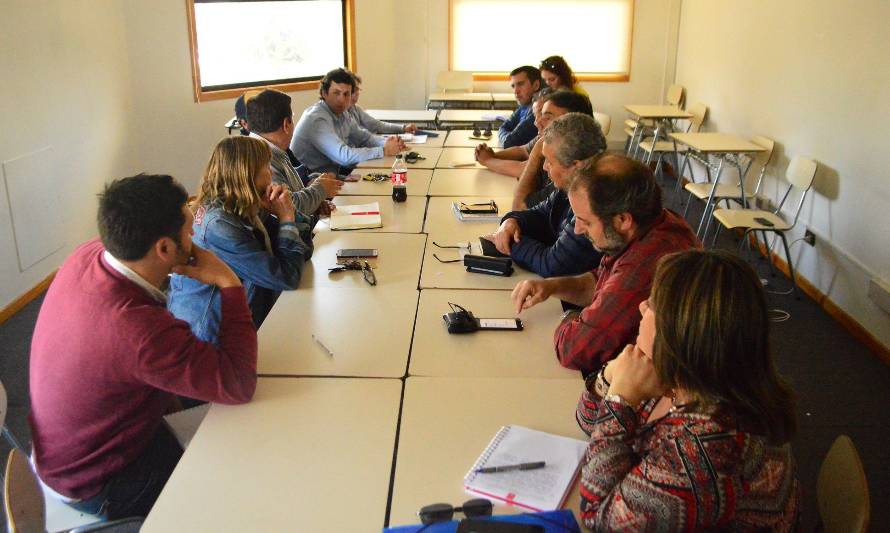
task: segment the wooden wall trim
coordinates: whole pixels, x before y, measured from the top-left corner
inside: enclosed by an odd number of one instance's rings
[[[56,271],[54,270],[51,274],[35,286],[2,309],[0,309],[0,325],[5,322],[29,303],[35,299],[48,288],[54,278]]]
[[[830,316],[852,335],[856,339],[861,342],[883,362],[890,367],[890,348],[885,345],[854,318],[845,311],[806,278],[802,276],[799,272],[795,272],[799,289],[813,300]],[[790,272],[786,261],[775,252],[771,256],[772,264],[790,279]],[[762,256],[766,257],[767,253],[765,245],[758,240],[755,244],[754,238],[749,235],[749,241],[756,246]]]

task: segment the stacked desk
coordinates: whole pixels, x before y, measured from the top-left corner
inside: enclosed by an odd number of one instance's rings
[[[369,109],[365,111],[373,117],[382,121],[398,123],[414,123],[419,127],[436,128],[437,111],[433,110],[409,110],[387,109]]]
[[[447,259],[460,257],[460,250],[438,248],[432,244],[478,243],[478,237],[496,231],[500,221],[460,222],[452,213],[451,202],[496,200],[501,216],[509,210],[516,181],[476,165],[472,146],[409,146],[428,158],[409,166],[408,201],[392,203],[390,181],[345,183],[336,205],[379,203],[384,228],[335,233],[323,222],[317,227],[314,254],[305,267],[298,290],[283,293],[259,331],[258,390],[253,402],[240,406],[213,405],[146,522],[144,531],[224,531],[237,530],[372,531],[390,525],[416,524],[419,507],[440,501],[457,504],[469,498],[462,489],[461,479],[501,425],[516,424],[582,439],[573,414],[583,385],[578,373],[561,367],[554,356],[552,336],[562,311],[558,301],[547,301],[519,315],[525,326],[522,332],[478,332],[472,335],[448,335],[441,318],[453,301],[485,317],[516,317],[509,291],[521,280],[537,277],[519,268],[508,278],[467,273],[462,263],[439,263],[431,254]],[[377,248],[379,255],[371,260],[378,285],[366,284],[360,271],[330,272],[340,248]],[[363,163],[359,172],[389,172],[393,157]],[[577,486],[565,506],[578,510]],[[495,514],[517,512],[513,508],[495,505]],[[472,166],[452,168],[459,161]]]

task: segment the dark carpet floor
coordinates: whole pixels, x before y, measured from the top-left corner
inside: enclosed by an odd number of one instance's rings
[[[852,438],[862,456],[871,494],[872,506],[871,531],[882,531],[890,521],[890,507],[883,505],[890,490],[890,421],[890,369],[807,297],[770,293],[769,300],[771,307],[790,313],[789,320],[773,324],[772,344],[780,369],[793,385],[798,395],[799,433],[793,444],[804,494],[804,531],[811,531],[816,521],[815,484],[820,463],[835,438],[842,433]],[[42,297],[30,304],[0,327],[0,377],[7,390],[10,406],[6,425],[24,446],[30,445],[30,433],[26,419],[29,407],[28,390],[28,358],[31,336]],[[781,274],[773,278],[765,261],[744,254],[768,281],[767,289],[777,292],[786,291],[792,284]],[[673,194],[673,181],[665,186],[665,204],[682,213],[681,201]],[[716,246],[736,250],[737,242],[724,232]],[[692,205],[688,218],[695,229],[701,213],[700,205]],[[0,457],[6,458],[9,448],[4,440],[0,445]],[[793,246],[807,246],[802,241]]]

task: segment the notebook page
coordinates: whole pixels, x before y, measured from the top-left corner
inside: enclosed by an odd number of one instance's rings
[[[572,484],[587,447],[585,441],[560,436],[513,425],[502,428],[465,477],[465,488],[469,491],[536,511],[558,510]],[[518,464],[545,460],[546,466],[541,469],[483,474],[474,472],[477,468]]]
[[[380,213],[379,202],[374,202],[366,204],[347,205],[339,206],[330,214],[330,226],[332,230],[372,228],[382,227],[382,219]]]

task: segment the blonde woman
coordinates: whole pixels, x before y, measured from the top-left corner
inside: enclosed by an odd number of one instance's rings
[[[228,137],[217,145],[209,161],[194,204],[193,243],[212,251],[236,273],[243,283],[255,325],[259,327],[282,291],[296,289],[304,267],[312,252],[310,229],[305,217],[295,212],[292,196],[286,186],[272,183],[270,148],[263,141],[248,137]],[[184,276],[174,275],[171,280],[168,308],[177,317],[188,322],[196,336],[210,342],[216,342],[222,310],[218,289]]]

